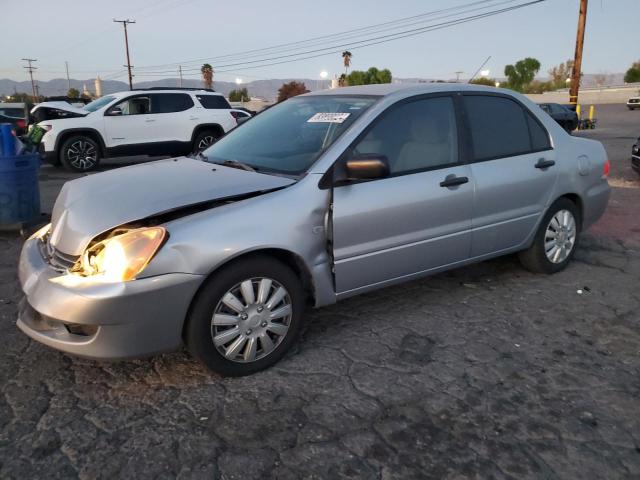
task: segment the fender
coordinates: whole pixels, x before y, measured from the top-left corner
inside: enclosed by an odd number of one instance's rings
[[[103,138],[100,132],[94,128],[82,127],[75,128],[66,129],[60,132],[57,136],[54,148],[54,151],[58,154],[61,143],[61,139],[65,138],[69,136],[69,134],[75,134],[90,133],[94,135],[98,140],[101,152],[101,156],[104,158],[108,158],[108,152]]]

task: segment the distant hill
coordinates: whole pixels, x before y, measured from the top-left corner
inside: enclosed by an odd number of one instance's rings
[[[304,82],[307,88],[312,91],[321,88],[327,88],[330,83],[328,79],[322,82],[313,79],[288,78],[284,79],[277,79],[257,80],[240,85],[247,88],[251,96],[263,98],[272,101],[276,99],[278,90],[282,84],[293,80]],[[44,96],[65,95],[68,89],[67,81],[64,77],[47,81],[37,81],[40,92]],[[603,80],[605,85],[623,85],[623,73],[601,75],[595,74],[584,74],[582,83],[584,87],[592,87]],[[31,85],[29,81],[16,81],[8,79],[0,79],[0,96],[9,95],[15,91],[31,93]],[[167,78],[158,80],[138,82],[134,84],[134,88],[146,88],[156,86],[178,86],[178,78]],[[115,80],[103,80],[103,95],[128,89],[128,83]],[[71,79],[71,87],[82,91],[85,84],[90,91],[94,92],[94,78],[83,80]],[[238,86],[232,82],[214,81],[214,89],[226,95]],[[414,83],[431,82],[435,80],[426,78],[394,78],[394,83]],[[183,79],[183,87],[202,87],[202,81],[193,79]]]

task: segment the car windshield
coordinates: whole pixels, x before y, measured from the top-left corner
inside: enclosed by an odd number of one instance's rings
[[[260,171],[296,176],[305,172],[324,151],[368,108],[379,98],[371,96],[361,97],[334,95],[320,95],[296,97],[262,112],[214,144],[203,152],[208,161],[216,163],[230,163],[239,162]]]
[[[90,112],[94,112],[113,101],[117,97],[107,95],[93,101],[81,108]]]

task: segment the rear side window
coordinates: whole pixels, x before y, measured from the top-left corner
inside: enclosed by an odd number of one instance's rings
[[[551,147],[548,133],[546,131],[542,125],[535,119],[531,113],[527,112],[526,114],[530,132],[531,139],[532,151],[540,151],[550,149]]]
[[[198,95],[196,97],[205,109],[231,109],[230,105],[224,97],[220,95]]]
[[[542,127],[516,102],[508,98],[495,96],[470,95],[464,97],[465,107],[469,122],[474,154],[474,160],[479,161],[518,155],[548,148],[548,136]],[[535,132],[529,130],[536,127]],[[546,142],[543,137],[547,137]]]
[[[156,94],[152,95],[152,113],[171,113],[185,111],[194,106],[192,98],[188,94],[174,93],[167,93],[165,94]]]

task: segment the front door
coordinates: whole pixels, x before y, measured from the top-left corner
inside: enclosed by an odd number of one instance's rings
[[[345,154],[343,161],[353,156],[382,155],[389,159],[390,177],[359,183],[350,183],[333,187],[333,246],[336,289],[338,294],[348,294],[364,288],[402,279],[466,260],[469,256],[473,190],[469,167],[460,163],[457,121],[453,97],[440,94],[401,102],[386,110]]]
[[[106,137],[105,140],[106,146],[110,148],[129,146],[149,142],[153,135],[153,131],[150,112],[151,104],[149,95],[137,95],[128,98],[116,104],[107,110],[104,117]]]

